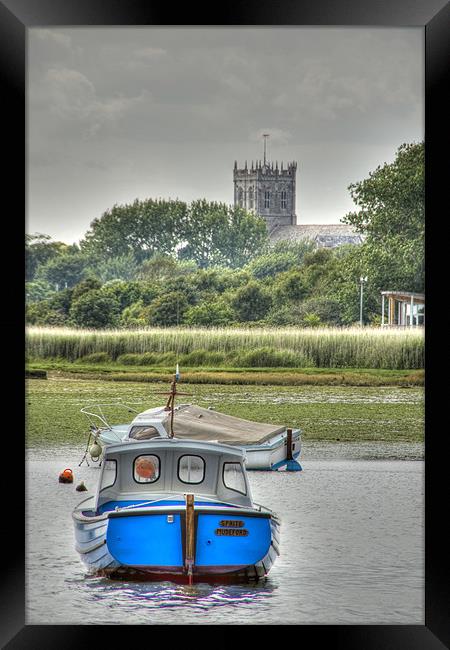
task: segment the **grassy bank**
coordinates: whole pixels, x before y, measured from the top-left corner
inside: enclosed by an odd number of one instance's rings
[[[277,423],[300,428],[304,431],[304,441],[376,441],[423,442],[423,392],[422,388],[319,386],[267,386],[207,385],[197,384],[186,389],[191,395],[182,399],[204,406],[211,406],[222,412],[257,421]],[[87,419],[79,412],[81,407],[90,404],[121,401],[131,403],[139,410],[161,404],[162,397],[155,392],[166,388],[166,384],[150,386],[144,383],[117,383],[111,381],[61,377],[50,373],[48,381],[33,379],[27,380],[27,446],[52,445],[65,443],[80,444],[80,458],[88,433]],[[110,411],[114,423],[123,422],[123,413]]]
[[[273,367],[294,368],[359,368],[405,370],[424,368],[424,339],[423,330],[367,328],[221,328],[151,328],[143,330],[74,330],[63,328],[44,328],[32,327],[27,330],[27,355],[30,361],[46,359],[63,359],[70,362],[82,361],[88,364],[116,362],[124,366],[168,367],[177,361],[185,367],[264,368]]]
[[[232,369],[216,368],[182,368],[182,383],[197,384],[272,385],[291,386],[314,385],[373,386],[399,386],[406,387],[424,385],[424,370],[351,369],[315,368],[236,368]],[[48,372],[51,377],[77,377],[81,379],[101,379],[111,381],[151,382],[170,381],[173,375],[174,367],[148,367],[123,365],[117,362],[91,364],[83,362],[68,362],[64,360],[51,360],[47,359],[27,363],[27,373],[43,373]]]

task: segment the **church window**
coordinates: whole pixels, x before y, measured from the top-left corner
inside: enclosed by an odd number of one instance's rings
[[[238,202],[240,207],[243,207],[243,189],[241,188],[239,188],[238,195]]]
[[[252,209],[254,208],[254,198],[253,189],[251,186],[249,189],[248,195],[249,193],[249,208]]]
[[[281,193],[281,207],[282,209],[286,209],[287,207],[287,193],[284,189]]]
[[[264,207],[266,208],[270,208],[270,191],[265,191],[264,196]]]

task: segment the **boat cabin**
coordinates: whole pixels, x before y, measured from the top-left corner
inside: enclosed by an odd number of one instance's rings
[[[126,436],[131,440],[148,440],[159,437],[166,438],[170,436],[169,412],[163,407],[157,407],[142,412],[137,415],[131,423]]]
[[[185,501],[185,494],[194,494],[196,504],[209,505],[219,502],[242,507],[253,507],[247,475],[245,469],[245,453],[242,449],[219,443],[201,442],[158,437],[153,439],[139,442],[114,444],[107,447],[103,461],[95,502],[95,510],[99,513],[128,505],[151,502],[177,506]]]

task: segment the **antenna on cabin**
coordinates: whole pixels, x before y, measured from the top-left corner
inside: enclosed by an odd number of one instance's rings
[[[268,138],[270,134],[263,134],[264,142],[264,166],[266,163],[266,144],[267,138]]]

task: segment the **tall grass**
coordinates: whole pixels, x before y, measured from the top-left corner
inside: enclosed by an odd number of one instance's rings
[[[167,354],[167,359],[183,355],[200,356],[206,352],[215,353],[225,359],[235,356],[259,353],[264,350],[267,358],[277,358],[277,365],[283,365],[283,356],[286,356],[286,365],[291,367],[295,358],[300,367],[414,369],[424,368],[424,332],[420,329],[342,328],[192,328],[153,328],[138,330],[80,330],[64,328],[50,328],[30,327],[27,331],[27,358],[34,359],[63,358],[73,362],[89,355],[105,353],[115,362],[121,355],[134,354],[151,354]]]

